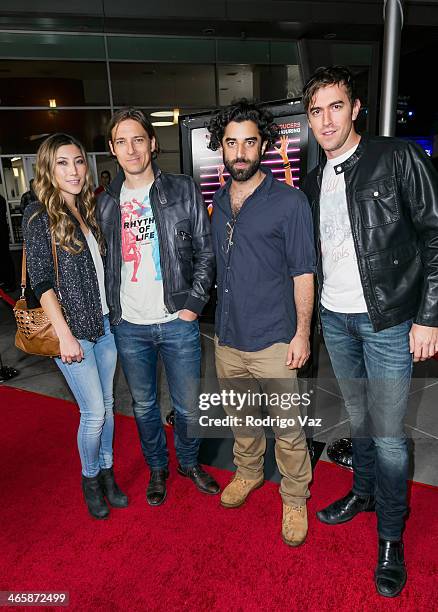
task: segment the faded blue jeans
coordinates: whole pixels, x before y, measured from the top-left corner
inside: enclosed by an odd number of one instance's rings
[[[332,312],[321,306],[321,318],[324,338],[334,372],[340,386],[350,420],[351,434],[353,446],[353,492],[360,496],[375,495],[379,536],[392,541],[401,539],[407,505],[408,446],[403,424],[407,409],[407,403],[412,371],[412,356],[409,351],[409,332],[412,324],[411,320],[375,333],[367,313],[345,314]]]
[[[169,390],[175,414],[174,436],[176,452],[179,462],[184,469],[197,466],[200,439],[188,437],[188,427],[190,419],[195,419],[199,400],[200,370],[201,353],[199,327],[198,321],[187,322],[178,318],[165,323],[145,325],[135,324],[123,320],[113,328],[117,347],[121,363],[133,400],[133,409],[144,457],[150,468],[156,470],[168,467],[168,454],[165,435],[157,395],[157,362],[160,354],[166,373]]]
[[[87,477],[95,477],[101,469],[111,468],[113,464],[113,436],[114,430],[113,401],[113,380],[116,366],[117,354],[113,335],[110,330],[108,315],[104,317],[105,334],[95,342],[82,339],[78,340],[83,349],[84,358],[80,363],[76,362],[69,364],[63,363],[60,358],[54,359],[65,378],[79,406],[80,412],[80,423],[77,438],[82,467],[82,474]]]

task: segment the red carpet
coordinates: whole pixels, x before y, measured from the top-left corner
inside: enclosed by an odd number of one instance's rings
[[[0,590],[70,591],[70,610],[93,611],[129,610],[134,611],[171,610],[310,611],[395,610],[430,611],[438,608],[438,489],[412,485],[411,498],[412,509],[405,536],[409,581],[402,595],[393,601],[381,598],[374,593],[373,574],[376,556],[375,515],[364,514],[345,526],[329,527],[317,522],[314,511],[348,490],[351,477],[349,473],[329,464],[318,462],[309,506],[310,528],[308,540],[300,549],[288,548],[280,539],[281,504],[276,485],[269,483],[254,493],[245,506],[234,510],[221,509],[218,497],[205,496],[195,490],[190,482],[176,474],[174,457],[167,501],[161,508],[150,508],[145,501],[147,474],[140,451],[134,419],[119,416],[116,420],[116,470],[121,487],[130,495],[130,508],[113,511],[108,521],[94,521],[86,512],[80,488],[80,466],[76,449],[77,411],[72,403],[0,386],[0,399],[2,422],[0,437],[1,459],[1,549]],[[211,469],[223,486],[229,481],[230,473],[221,470]]]
[[[0,288],[0,299],[2,299],[11,306],[14,307],[16,300],[7,294],[4,290]]]

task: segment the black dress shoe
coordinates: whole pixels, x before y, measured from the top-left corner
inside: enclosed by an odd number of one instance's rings
[[[146,495],[148,504],[152,506],[157,506],[163,503],[166,497],[166,480],[169,476],[169,472],[167,468],[162,468],[164,469],[151,470],[149,483],[147,489]]]
[[[403,543],[400,541],[390,541],[379,538],[379,543],[378,564],[375,573],[375,582],[378,593],[383,596],[391,598],[399,595],[406,583],[407,575],[404,557]]]
[[[113,467],[106,469],[102,469],[99,476],[102,489],[104,494],[111,506],[118,508],[124,508],[128,506],[128,498],[120,489],[115,481],[113,470]]]
[[[324,523],[333,525],[347,522],[354,518],[359,513],[363,511],[375,511],[375,500],[374,496],[359,497],[350,491],[346,496],[334,502],[324,509],[316,513],[319,520]]]
[[[92,477],[86,477],[82,474],[82,487],[85,500],[89,511],[92,516],[97,519],[104,519],[108,517],[109,513],[109,509],[105,501],[99,477],[99,475]]]
[[[197,466],[190,468],[182,468],[179,464],[177,468],[178,473],[185,477],[189,477],[200,491],[207,494],[214,495],[220,493],[220,487],[211,475],[210,475],[198,464]]]
[[[335,441],[328,446],[327,451],[327,455],[330,460],[340,466],[353,471],[352,462],[352,442],[351,438],[342,438]]]

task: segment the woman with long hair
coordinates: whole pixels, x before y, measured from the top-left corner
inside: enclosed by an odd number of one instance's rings
[[[37,199],[26,207],[23,218],[23,233],[27,258],[27,267],[31,286],[54,327],[60,342],[60,356],[55,360],[76,399],[80,409],[80,421],[77,439],[82,468],[82,488],[89,511],[94,518],[106,518],[110,512],[105,497],[111,506],[120,508],[128,506],[128,499],[115,483],[113,469],[113,381],[117,356],[113,336],[110,330],[105,292],[102,256],[105,248],[103,237],[95,218],[95,201],[86,153],[80,142],[66,134],[54,134],[45,140],[39,148],[36,161],[36,174],[33,189]],[[52,252],[52,240],[55,245],[58,264],[58,283]]]

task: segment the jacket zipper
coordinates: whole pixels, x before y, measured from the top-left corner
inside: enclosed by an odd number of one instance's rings
[[[110,321],[111,325],[118,325],[122,319],[120,296],[121,280],[121,261],[122,257],[121,252],[121,222],[120,199],[116,194],[106,187],[105,192],[113,199],[116,208],[115,217],[116,232],[118,245],[119,248],[113,250],[113,256],[116,270],[114,288],[114,295],[117,296],[117,303],[114,321]]]
[[[154,201],[155,192],[158,191],[158,187],[155,181],[151,188],[150,199],[151,208],[155,219],[160,257],[160,264],[164,269],[164,274],[162,274],[163,290],[163,297],[166,308],[170,312],[175,309],[174,305],[171,301],[168,284],[168,280],[170,277],[170,269],[168,264],[167,251],[167,236],[162,230],[159,208]]]
[[[116,278],[117,290],[115,295],[119,296],[118,297],[118,305],[119,311],[117,314],[118,319],[115,325],[118,325],[122,319],[122,314],[120,297],[121,281],[121,267],[122,263],[121,246],[121,217],[120,202],[120,198],[116,199],[117,208],[116,221],[118,238],[120,242],[120,247],[117,251],[117,262],[116,271],[117,269]]]
[[[373,328],[374,328],[374,323],[372,319],[372,309],[367,293],[365,289],[364,276],[361,260],[359,256],[358,238],[353,223],[351,208],[350,193],[350,185],[345,174],[344,178],[345,180],[345,190],[347,205],[347,207],[350,223],[352,233],[356,256],[359,273],[364,297]]]

